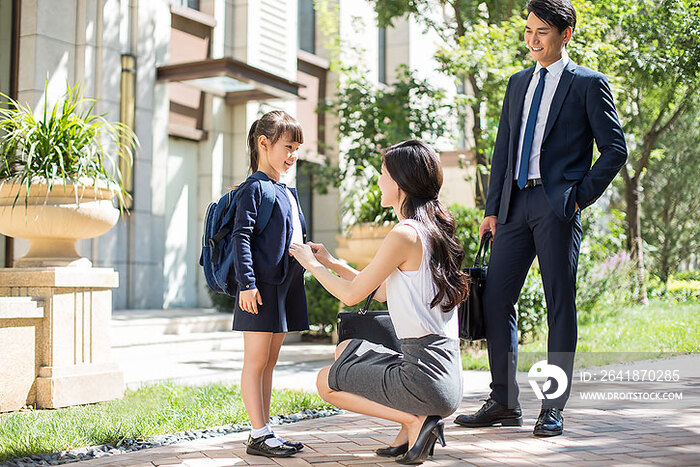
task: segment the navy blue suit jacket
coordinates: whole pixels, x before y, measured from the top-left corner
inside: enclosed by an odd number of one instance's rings
[[[233,249],[235,257],[236,280],[241,291],[257,288],[256,281],[272,284],[281,284],[286,276],[290,257],[288,252],[292,241],[293,225],[291,204],[285,192],[287,186],[275,181],[275,204],[269,222],[262,232],[256,233],[254,228],[262,198],[262,190],[259,181],[247,182],[238,189],[233,233]],[[299,204],[296,189],[289,187],[297,201],[304,242],[306,242],[306,227],[304,217]]]
[[[604,75],[569,61],[562,74],[553,98],[546,124],[540,156],[540,171],[544,189],[554,213],[562,220],[571,220],[575,213],[575,202],[582,209],[596,201],[627,160],[627,148],[608,83]],[[525,95],[534,71],[534,65],[511,76],[506,89],[492,161],[491,176],[484,216],[498,216],[498,223],[505,223],[508,217],[510,199],[512,191]],[[594,139],[601,155],[591,168]]]

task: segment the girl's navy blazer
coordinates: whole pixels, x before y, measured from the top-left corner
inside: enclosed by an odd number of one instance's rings
[[[287,186],[280,182],[275,182],[275,204],[269,222],[262,232],[254,231],[258,211],[262,198],[261,182],[253,181],[243,185],[238,189],[233,234],[233,249],[237,282],[240,290],[257,289],[256,281],[272,284],[281,284],[286,277],[290,260],[289,249],[292,240],[293,226],[292,207],[286,192]],[[288,187],[297,201],[304,242],[306,244],[306,223],[299,204],[296,188]],[[266,179],[270,180],[263,172]]]

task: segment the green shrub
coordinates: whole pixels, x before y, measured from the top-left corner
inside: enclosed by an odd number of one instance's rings
[[[674,303],[680,303],[688,301],[700,301],[700,280],[677,280],[673,278],[668,281],[666,295],[668,300]]]
[[[207,292],[212,303],[215,309],[220,312],[232,313],[235,306],[235,298],[225,294],[220,294],[213,291],[208,287],[206,287]]]
[[[684,303],[689,301],[694,302],[700,302],[700,271],[685,271],[670,275],[668,281],[665,283],[656,276],[651,275],[647,279],[646,284],[649,298],[662,300],[672,304]]]
[[[665,295],[666,291],[666,284],[657,276],[653,274],[648,274],[646,278],[645,284],[647,289],[647,295],[650,300],[661,298]]]
[[[622,251],[598,263],[592,261],[580,263],[577,279],[577,305],[579,321],[585,322],[595,319],[595,309],[602,305],[607,305],[618,307],[634,303],[636,296],[636,283],[635,276],[636,270],[629,253]]]
[[[483,212],[475,208],[469,208],[465,206],[457,204],[452,204],[449,209],[455,220],[455,227],[456,225],[455,235],[457,242],[461,245],[465,252],[463,267],[471,267],[479,247],[480,240],[478,234],[478,230],[480,225],[483,220]]]
[[[700,281],[700,270],[694,270],[690,271],[677,272],[671,275],[672,279],[680,281]]]
[[[332,328],[329,328],[336,323],[339,306],[339,300],[330,294],[317,280],[311,273],[305,272],[304,276],[308,310],[309,314],[309,324],[318,326],[328,334]]]
[[[657,298],[666,301],[669,305],[690,302],[700,302],[700,280],[678,280],[674,274],[665,285],[657,279],[658,284],[654,287],[650,289],[650,298]]]
[[[598,271],[599,263],[591,261],[582,261],[580,257],[577,275],[577,296],[576,301],[578,320],[586,322],[590,319],[590,315],[593,311],[598,301],[607,288],[607,277],[600,275]]]
[[[598,263],[607,261],[612,256],[624,251],[626,247],[625,212],[603,206],[602,203],[596,203],[585,209],[585,215],[581,216],[581,220],[583,235],[580,251],[580,259],[579,264],[586,262]]]

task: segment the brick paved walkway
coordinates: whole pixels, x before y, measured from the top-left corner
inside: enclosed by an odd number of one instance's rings
[[[539,408],[536,402],[523,403],[524,427],[469,429],[454,425],[452,416],[446,422],[447,448],[436,447],[435,456],[424,466],[557,465],[577,466],[666,465],[685,466],[700,465],[700,406],[679,410],[601,410],[569,408],[565,411],[565,432],[563,436],[542,439],[533,437],[532,430]],[[247,432],[211,439],[201,440],[83,462],[84,466],[164,466],[168,465],[199,466],[243,466],[248,465],[338,467],[353,465],[374,466],[397,466],[392,460],[376,456],[373,450],[394,439],[398,426],[382,420],[349,413],[326,418],[301,422],[276,428],[279,434],[305,443],[307,447],[292,458],[274,460],[245,454],[244,442]],[[465,398],[459,412],[475,411],[482,403],[476,398]]]

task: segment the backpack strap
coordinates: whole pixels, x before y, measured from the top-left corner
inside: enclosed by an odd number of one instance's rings
[[[258,172],[256,172],[249,177],[258,180],[261,186],[262,198],[258,213],[256,224],[256,229],[258,233],[263,231],[269,222],[274,206],[276,198],[274,184],[270,179]]]
[[[262,199],[258,214],[256,225],[258,232],[262,232],[265,228],[269,221],[272,213],[275,201],[275,191],[273,182],[269,181],[261,181],[260,182],[262,190]]]

